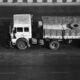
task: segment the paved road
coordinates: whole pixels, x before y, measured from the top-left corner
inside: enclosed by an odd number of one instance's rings
[[[29,49],[24,51],[20,51],[16,49],[13,49],[0,47],[0,80],[79,80],[80,78],[80,48],[78,47],[66,46],[62,46],[59,50],[55,51],[51,50],[41,47],[33,47]]]

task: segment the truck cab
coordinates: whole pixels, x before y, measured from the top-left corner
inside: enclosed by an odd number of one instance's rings
[[[26,49],[27,47],[31,47],[30,46],[29,42],[32,37],[32,30],[31,26],[32,28],[31,19],[32,16],[29,14],[15,14],[13,17],[13,28],[12,26],[10,34],[11,36],[11,41],[12,45],[16,45],[19,49]],[[10,27],[11,27],[11,26],[10,25]]]

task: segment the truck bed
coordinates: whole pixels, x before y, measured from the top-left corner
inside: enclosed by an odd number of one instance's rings
[[[80,39],[80,21],[80,17],[43,17],[43,38],[50,38],[53,39],[51,38],[58,39]],[[72,29],[67,26],[69,24],[78,24],[79,26],[76,28]]]

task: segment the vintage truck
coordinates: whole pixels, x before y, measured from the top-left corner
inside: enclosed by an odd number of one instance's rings
[[[70,44],[74,39],[80,39],[80,17],[76,16],[75,17],[73,16],[43,16],[41,20],[40,21],[36,21],[38,22],[37,30],[38,31],[34,32],[36,28],[33,29],[34,24],[33,26],[32,23],[33,25],[33,16],[30,14],[14,14],[13,17],[13,24],[14,25],[10,26],[10,33],[11,39],[10,41],[11,45],[16,46],[17,46],[17,48],[21,50],[26,50],[24,49],[29,48],[32,44],[43,45],[48,46],[48,47],[53,50],[57,50],[60,47],[60,43],[67,40]]]

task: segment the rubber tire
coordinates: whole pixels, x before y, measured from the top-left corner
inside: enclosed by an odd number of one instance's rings
[[[49,48],[53,50],[55,50],[59,49],[60,45],[58,41],[51,41],[49,44]]]
[[[24,50],[28,48],[26,47],[28,47],[26,42],[23,40],[18,40],[17,44],[17,48],[20,50]]]
[[[79,25],[77,24],[71,24],[71,27],[74,29],[79,28]],[[77,25],[77,27],[74,26]]]

